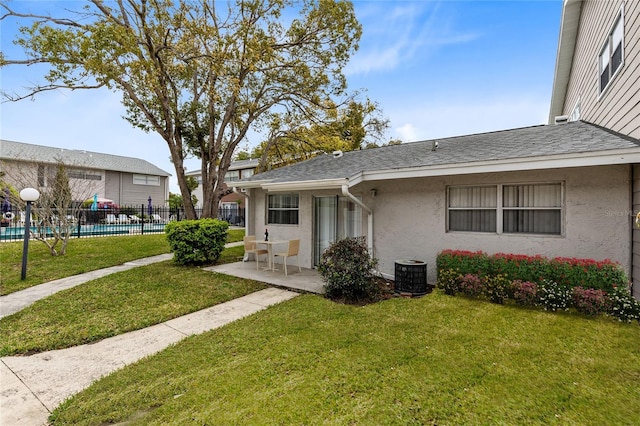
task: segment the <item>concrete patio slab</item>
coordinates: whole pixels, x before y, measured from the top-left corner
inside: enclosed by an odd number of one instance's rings
[[[285,275],[281,265],[277,265],[278,269],[274,271],[262,269],[256,269],[255,261],[250,261],[246,262],[238,262],[202,268],[205,270],[266,283],[275,286],[287,289],[304,292],[319,294],[324,294],[324,283],[317,270],[313,269],[302,268],[300,273],[297,266],[288,265],[288,275]]]

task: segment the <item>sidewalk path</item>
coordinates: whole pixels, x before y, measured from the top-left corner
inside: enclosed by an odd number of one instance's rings
[[[168,253],[127,262],[123,264],[110,267],[56,280],[31,287],[0,297],[0,319],[19,311],[30,305],[36,301],[44,298],[63,290],[115,273],[146,265],[163,261],[173,258],[173,253]],[[224,247],[231,247],[243,245],[242,240],[241,242],[227,243]]]
[[[96,380],[142,358],[158,352],[188,336],[214,329],[294,297],[300,293],[276,288],[268,288],[249,295],[143,329],[131,332],[86,345],[41,353],[29,356],[14,356],[0,358],[0,426],[45,426],[51,411],[67,398],[87,387]],[[15,313],[36,301],[62,290],[117,272],[170,259],[173,254],[163,254],[38,285],[0,298],[0,318]],[[227,247],[244,243],[227,243]]]
[[[170,259],[174,256],[170,253],[145,258],[110,267],[56,280],[31,287],[0,297],[0,318],[10,315],[23,309],[38,300],[42,299],[60,291],[118,272]]]
[[[87,387],[95,380],[142,358],[160,351],[190,335],[197,334],[219,327],[299,295],[299,293],[275,288],[268,288],[240,298],[224,303],[147,328],[106,339],[93,344],[41,353],[29,356],[16,356],[0,358],[0,425],[14,426],[23,425],[35,426],[46,425],[50,412],[67,398]]]

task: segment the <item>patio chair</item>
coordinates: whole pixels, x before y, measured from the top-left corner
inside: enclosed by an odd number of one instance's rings
[[[129,219],[131,223],[138,223],[140,222],[140,218],[136,215],[129,215]]]
[[[259,256],[262,255],[268,256],[268,250],[264,249],[260,249],[256,248],[256,239],[255,235],[252,235],[243,237],[245,254],[245,259],[248,260],[248,254],[254,254],[256,259],[256,269],[259,269]]]
[[[106,214],[105,221],[106,224],[114,224],[118,223],[118,221],[115,215],[116,214]]]
[[[26,212],[20,210],[19,215],[18,224],[23,227],[26,225]],[[37,226],[37,222],[33,219],[33,214],[31,214],[30,217],[30,225],[31,227],[35,227]]]
[[[132,222],[126,214],[119,214],[118,219],[117,218],[118,223],[125,224]]]
[[[151,217],[152,222],[157,224],[158,223],[164,223],[164,221],[160,215],[158,214],[152,214]]]
[[[300,241],[299,239],[289,240],[288,248],[287,252],[274,253],[274,258],[279,256],[283,258],[284,267],[285,275],[288,275],[287,270],[287,258],[296,256],[297,258],[299,251],[299,247]],[[297,261],[299,269],[299,272],[301,272],[300,262],[298,257]]]

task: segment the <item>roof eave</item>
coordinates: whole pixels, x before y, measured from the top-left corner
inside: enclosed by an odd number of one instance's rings
[[[551,104],[549,116],[549,124],[554,124],[556,116],[561,115],[564,107],[564,103],[571,70],[578,30],[582,4],[582,0],[564,0],[560,31],[552,90]]]
[[[640,162],[640,149],[635,148],[595,152],[588,152],[577,154],[569,154],[511,159],[507,161],[503,160],[497,160],[455,164],[447,164],[414,168],[373,171],[360,173],[349,179],[349,185],[354,186],[362,182],[372,181],[442,176],[519,171],[610,165],[635,163]]]
[[[238,182],[235,186],[239,188],[251,189],[258,188],[272,192],[296,191],[309,190],[330,190],[341,189],[343,184],[348,184],[348,178],[340,178],[338,179],[327,179],[302,181],[274,182],[267,180],[256,181]]]

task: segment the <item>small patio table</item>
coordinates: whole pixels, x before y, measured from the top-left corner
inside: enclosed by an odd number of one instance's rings
[[[262,240],[255,240],[256,245],[266,245],[268,252],[268,266],[265,270],[275,271],[275,263],[273,257],[273,253],[272,246],[280,244],[287,244],[290,242],[287,240],[270,240],[266,241]]]

